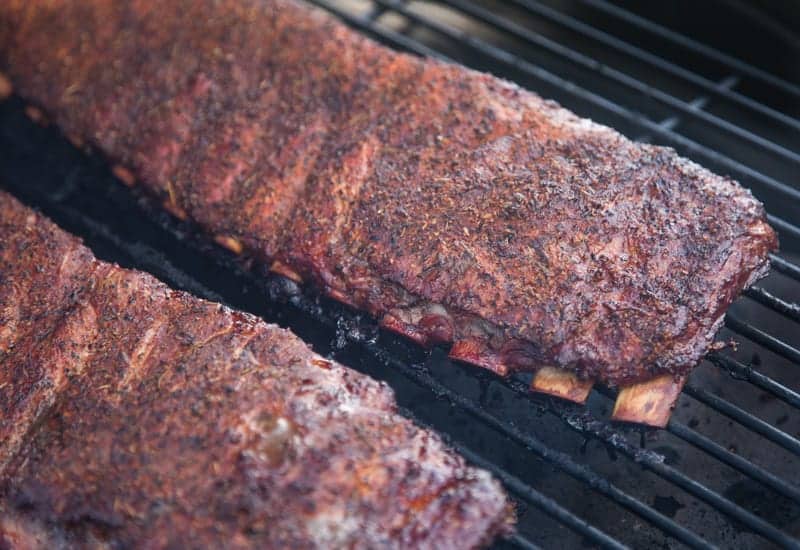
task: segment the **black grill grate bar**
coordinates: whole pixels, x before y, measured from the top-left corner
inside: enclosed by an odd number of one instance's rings
[[[531,486],[505,470],[495,463],[484,458],[459,442],[448,438],[447,443],[462,456],[477,466],[490,472],[510,490],[524,501],[533,505],[554,519],[603,548],[621,550],[629,547],[620,542],[564,508],[554,500],[538,491]],[[421,419],[408,409],[400,408],[400,412],[421,426],[435,431],[433,426]]]
[[[779,233],[782,233],[790,235],[796,239],[800,238],[800,227],[779,217],[767,213],[767,219],[772,226],[778,229]]]
[[[684,393],[735,421],[753,432],[758,434],[794,454],[800,457],[800,440],[786,433],[722,398],[703,389],[699,388],[688,382],[684,387]]]
[[[371,35],[381,38],[404,50],[420,55],[439,59],[444,61],[455,62],[454,60],[431,48],[402,34],[393,31],[389,29],[377,27],[374,20],[386,10],[375,10],[366,17],[355,16],[344,10],[338,8],[328,0],[308,0],[311,2],[331,12],[341,19],[354,27],[366,32]]]
[[[800,365],[800,351],[778,338],[741,320],[735,314],[727,313],[725,320],[726,327],[758,344],[767,349],[799,365]]]
[[[800,488],[787,482],[748,460],[728,450],[694,430],[672,418],[667,425],[667,430],[671,433],[747,476],[760,482],[775,491],[795,501],[800,503]],[[615,393],[606,388],[598,387],[598,393],[613,401],[616,397]]]
[[[800,266],[785,258],[776,254],[770,254],[771,268],[780,273],[797,281],[800,281]]]
[[[710,505],[715,509],[740,522],[765,538],[775,543],[788,548],[796,547],[797,543],[795,539],[774,526],[746,510],[709,488],[672,467],[646,453],[640,453],[638,449],[634,448],[625,440],[611,435],[602,439],[630,459]],[[608,425],[597,422],[597,430],[606,430]],[[580,428],[579,433],[592,433],[593,427],[589,427],[588,431]]]
[[[735,379],[748,382],[766,391],[790,405],[796,408],[800,408],[800,394],[747,365],[745,365],[729,356],[713,352],[707,355],[706,358],[715,365],[727,371]]]
[[[760,286],[755,286],[745,291],[744,295],[770,309],[779,313],[789,319],[800,323],[800,304],[793,302],[788,302],[774,295],[770,292]]]
[[[484,55],[559,88],[568,94],[590,102],[639,127],[644,131],[659,135],[669,142],[682,148],[689,153],[701,156],[712,162],[738,173],[764,187],[787,196],[787,198],[800,202],[800,190],[795,188],[669,129],[604,97],[579,86],[525,60],[514,54],[474,37],[464,32],[425,18],[406,9],[395,1],[374,0],[390,7],[396,12],[421,25],[467,46]],[[368,29],[374,34],[392,42],[397,34],[375,24],[350,15],[347,20],[360,20],[359,27]],[[791,223],[771,215],[770,220],[778,220],[777,227],[800,238],[800,228],[796,228]],[[338,14],[342,13],[326,0],[312,0]],[[412,47],[412,51],[421,52],[420,48]],[[405,43],[397,43],[403,48]]]
[[[768,487],[774,491],[796,502],[800,502],[800,489],[749,461],[723,447],[699,433],[678,422],[671,420],[667,427],[669,432],[696,447],[713,456],[720,461]]]
[[[637,92],[644,94],[690,118],[698,119],[709,125],[756,145],[764,150],[793,163],[800,163],[800,154],[793,151],[688,103],[625,73],[611,67],[575,50],[539,34],[533,32],[515,23],[496,15],[485,9],[459,0],[440,0],[445,4],[456,7],[469,15],[502,31],[546,50],[579,66],[589,69],[606,78]],[[408,17],[411,11],[404,8],[399,0],[372,0],[387,8],[391,8]]]
[[[737,520],[765,538],[775,543],[788,548],[798,547],[795,539],[753,514],[745,510],[721,495],[665,463],[661,455],[634,447],[624,437],[620,437],[618,432],[605,423],[590,417],[589,413],[585,412],[578,416],[566,412],[562,409],[561,414],[557,413],[569,428],[579,433],[602,441],[631,460],[710,505],[715,509]],[[515,391],[522,392],[527,388],[521,381],[510,379],[501,382]],[[768,477],[772,475],[750,463],[752,470],[758,469],[761,476]]]
[[[556,10],[536,0],[511,0],[514,4],[518,5],[539,16],[600,43],[608,47],[638,60],[699,87],[706,93],[750,109],[794,129],[800,129],[800,121],[729,88],[719,86],[719,84],[639,47],[585,23],[570,15]],[[449,3],[453,0],[443,0]],[[464,3],[458,0],[459,5]]]
[[[542,550],[539,546],[534,543],[521,535],[515,532],[507,539],[510,542],[515,546],[527,550]]]
[[[800,97],[800,87],[786,80],[718,50],[635,14],[621,7],[613,5],[605,0],[582,0],[587,4],[598,10],[622,20],[641,29],[665,39],[686,49],[722,64],[736,71],[771,85],[787,93]]]
[[[450,441],[455,450],[475,465],[490,472],[503,482],[505,486],[516,494],[535,505],[554,519],[567,526],[572,530],[582,535],[602,548],[621,550],[628,547],[561,506],[554,500],[540,493],[522,481],[499,468],[492,462],[487,460],[460,444]]]

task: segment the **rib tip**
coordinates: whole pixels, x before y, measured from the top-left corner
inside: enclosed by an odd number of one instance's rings
[[[476,366],[484,368],[502,377],[508,376],[510,372],[508,365],[502,359],[498,353],[491,349],[486,341],[480,338],[465,338],[454,342],[448,354],[448,358]]]
[[[237,239],[233,237],[226,235],[218,235],[214,237],[215,242],[221,246],[229,250],[235,254],[240,255],[243,251],[243,246],[241,242]]]
[[[575,374],[564,369],[553,367],[543,367],[536,372],[531,383],[531,391],[556,397],[579,404],[584,404],[594,384],[594,380],[583,380],[577,377]]]
[[[4,74],[0,72],[0,101],[3,101],[9,98],[13,93],[13,86],[9,78]]]
[[[27,105],[24,110],[25,113],[28,118],[35,123],[45,128],[49,123],[46,116],[43,111],[39,108],[33,105]]]
[[[176,218],[182,221],[186,221],[188,218],[188,213],[179,206],[170,200],[168,199],[162,202],[162,208],[170,214]]]
[[[615,421],[640,424],[663,429],[667,424],[686,380],[686,376],[677,378],[672,375],[663,375],[644,382],[634,384],[623,388],[617,397],[611,419]]]
[[[276,274],[280,275],[289,279],[293,281],[298,284],[303,284],[303,279],[297,272],[287,265],[282,262],[276,260],[272,262],[270,267],[270,271]]]
[[[119,164],[117,164],[112,167],[112,173],[121,181],[128,187],[133,187],[136,183],[136,179],[133,173],[129,169]]]
[[[79,149],[83,148],[85,144],[84,140],[79,136],[75,134],[71,133],[66,133],[66,137],[71,144],[75,147]]]

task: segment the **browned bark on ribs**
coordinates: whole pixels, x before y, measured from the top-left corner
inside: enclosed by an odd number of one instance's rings
[[[195,220],[224,245],[276,264],[282,272],[316,283],[326,294],[380,317],[386,327],[427,345],[453,342],[451,356],[505,374],[515,369],[562,368],[585,380],[624,385],[664,375],[683,376],[707,350],[729,304],[743,288],[765,272],[767,253],[778,244],[759,203],[734,181],[710,173],[668,149],[633,143],[614,131],[578,117],[507,82],[459,67],[396,53],[358,35],[319,10],[295,1],[57,2],[13,0],[0,6],[0,63],[22,96],[44,107],[68,133],[83,136],[127,168],[172,211]]]
[[[0,547],[257,547],[477,547],[509,529],[510,507],[498,484],[486,473],[469,467],[434,435],[399,415],[389,387],[316,355],[293,334],[244,314],[171,290],[148,275],[100,262],[74,238],[0,191],[0,515]]]

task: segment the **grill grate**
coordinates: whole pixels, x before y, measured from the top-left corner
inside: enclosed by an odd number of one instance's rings
[[[152,272],[172,285],[250,311],[295,330],[320,351],[392,384],[407,415],[450,436],[455,447],[474,463],[493,472],[520,501],[520,532],[502,545],[522,547],[587,544],[607,548],[658,545],[761,547],[765,541],[785,547],[799,548],[800,524],[800,385],[797,380],[800,267],[789,255],[800,250],[800,190],[789,184],[800,160],[800,119],[748,92],[757,87],[800,105],[800,86],[603,0],[585,0],[576,11],[531,0],[497,3],[456,0],[409,2],[398,0],[313,0],[354,26],[393,46],[420,54],[455,60],[513,79],[581,114],[616,127],[633,138],[667,145],[719,172],[732,174],[763,200],[781,237],[783,253],[771,257],[773,274],[740,299],[726,318],[726,336],[739,335],[740,350],[711,353],[686,386],[678,408],[664,432],[608,424],[605,419],[616,395],[601,387],[583,408],[528,393],[526,378],[501,380],[473,368],[451,364],[438,349],[429,354],[377,330],[371,321],[276,277],[249,273],[230,256],[194,240],[192,226],[174,221],[114,184],[101,158],[84,159],[53,131],[37,128],[25,120],[18,99],[0,107],[0,179],[15,195],[41,208],[64,227],[85,237],[99,256]],[[661,56],[627,38],[622,25],[661,40],[694,61],[685,64]],[[734,107],[741,116],[727,116]]]

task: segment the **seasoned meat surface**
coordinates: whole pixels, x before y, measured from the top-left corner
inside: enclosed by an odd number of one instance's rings
[[[452,344],[450,356],[505,374],[516,369],[559,367],[612,385],[633,383],[666,373],[685,374],[708,349],[728,306],[741,290],[765,272],[768,252],[778,245],[760,204],[737,183],[711,173],[665,148],[636,144],[608,128],[586,120],[505,81],[460,67],[394,52],[363,37],[317,9],[295,0],[242,0],[151,2],[7,0],[0,8],[0,69],[8,73],[21,95],[45,109],[69,135],[86,139],[132,172],[146,190],[174,214],[194,220],[223,245],[270,263],[282,274],[313,282],[331,297],[372,313],[388,328],[424,344]]]
[[[328,548],[427,547],[479,547],[510,528],[511,510],[500,486],[485,472],[469,467],[434,435],[399,415],[389,387],[316,355],[293,334],[250,316],[170,289],[150,276],[96,260],[78,240],[0,191],[0,458],[0,547],[33,548],[82,547]]]

